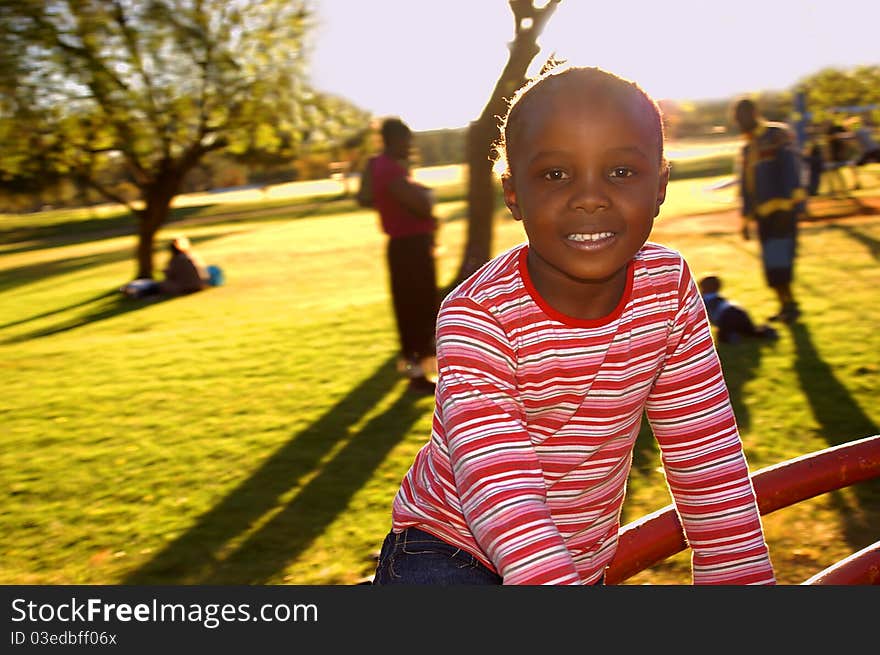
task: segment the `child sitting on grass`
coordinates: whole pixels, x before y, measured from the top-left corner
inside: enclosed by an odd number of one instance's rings
[[[753,338],[773,340],[778,339],[778,334],[775,329],[767,325],[756,326],[748,313],[742,307],[731,302],[720,294],[721,286],[720,278],[714,275],[709,275],[702,278],[699,282],[699,287],[707,312],[710,323],[717,328],[718,340],[725,343],[738,343],[744,338]]]
[[[678,252],[647,241],[666,194],[669,171],[664,155],[662,118],[657,104],[637,85],[600,69],[555,67],[525,86],[512,98],[498,145],[505,202],[515,219],[522,221],[528,241],[492,259],[445,298],[438,318],[437,351],[439,370],[432,435],[416,457],[393,502],[391,528],[382,547],[373,584],[528,584],[576,585],[601,583],[617,548],[621,513],[635,442],[645,410],[661,450],[665,476],[692,552],[693,582],[703,584],[774,584],[775,579],[743,448],[703,304],[687,264]]]

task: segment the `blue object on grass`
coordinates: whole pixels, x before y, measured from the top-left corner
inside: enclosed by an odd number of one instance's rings
[[[223,270],[219,266],[215,265],[210,265],[206,267],[209,274],[209,284],[212,286],[221,286],[225,280]]]

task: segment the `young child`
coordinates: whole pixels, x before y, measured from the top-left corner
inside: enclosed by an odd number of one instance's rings
[[[718,341],[728,343],[738,343],[744,338],[778,339],[778,333],[771,327],[766,325],[756,326],[746,310],[730,301],[720,294],[721,286],[720,278],[714,275],[709,275],[700,279],[699,287],[707,312],[710,323],[718,329]]]
[[[668,167],[663,154],[663,129],[659,107],[636,85],[599,69],[555,67],[522,88],[512,99],[498,145],[505,202],[515,219],[522,221],[528,240],[486,264],[445,298],[437,322],[439,375],[432,434],[405,476],[392,506],[392,527],[382,547],[373,584],[594,584],[603,582],[605,569],[615,555],[625,487],[644,410],[661,448],[666,477],[692,552],[693,582],[704,584],[771,584],[775,581],[747,463],[702,301],[682,255],[647,240],[666,193]]]

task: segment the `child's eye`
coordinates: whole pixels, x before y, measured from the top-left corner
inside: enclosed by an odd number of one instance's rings
[[[617,178],[625,178],[633,176],[636,172],[634,170],[628,167],[624,166],[619,166],[611,169],[610,173],[610,177]]]
[[[546,171],[543,175],[544,178],[551,181],[562,181],[568,179],[568,175],[564,170],[560,169],[553,169]]]

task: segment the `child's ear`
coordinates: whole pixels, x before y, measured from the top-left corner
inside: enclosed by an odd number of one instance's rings
[[[668,182],[669,182],[670,168],[669,164],[664,159],[659,178],[654,217],[658,217],[661,206],[665,200]]]
[[[516,193],[513,186],[512,178],[509,174],[501,178],[504,200],[513,217],[517,220],[522,220],[522,214],[518,205],[517,200]]]

